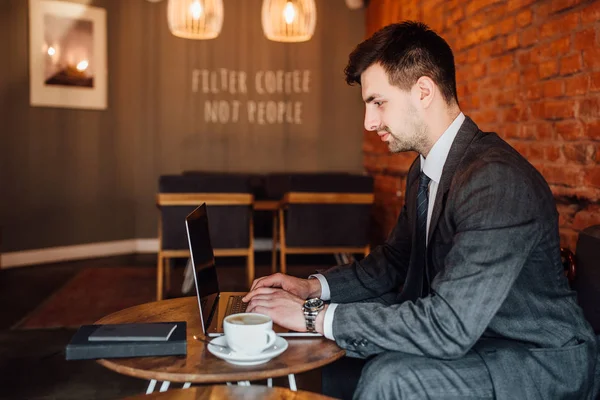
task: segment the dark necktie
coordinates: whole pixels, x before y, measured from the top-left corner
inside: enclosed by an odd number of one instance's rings
[[[416,258],[418,267],[423,271],[423,295],[426,296],[429,290],[429,284],[428,275],[426,272],[426,241],[427,223],[428,201],[428,185],[431,179],[423,172],[420,173],[419,185],[417,195],[417,217],[416,244],[417,254]]]

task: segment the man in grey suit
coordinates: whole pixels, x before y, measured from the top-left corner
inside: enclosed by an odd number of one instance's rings
[[[257,279],[246,299],[249,311],[270,315],[276,323],[300,331],[315,330],[336,341],[350,356],[366,359],[354,397],[373,399],[480,399],[592,399],[597,350],[594,333],[582,313],[564,275],[560,257],[557,211],[552,193],[543,177],[514,149],[494,133],[481,131],[476,124],[462,113],[458,105],[453,54],[447,43],[422,23],[406,22],[387,26],[359,45],[352,53],[345,71],[347,82],[360,84],[366,106],[365,129],[376,132],[392,152],[415,151],[419,153],[408,173],[405,204],[387,241],[362,260],[329,269],[306,280],[279,274]]]

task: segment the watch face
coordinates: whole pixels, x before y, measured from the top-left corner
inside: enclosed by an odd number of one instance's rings
[[[305,301],[305,308],[309,309],[310,310],[320,310],[324,305],[324,301],[319,298],[314,298]]]

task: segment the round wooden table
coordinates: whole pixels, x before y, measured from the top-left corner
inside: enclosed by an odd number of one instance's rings
[[[337,346],[335,342],[322,337],[300,338],[285,337],[289,344],[285,352],[264,364],[252,366],[236,366],[216,357],[206,349],[207,344],[193,339],[194,335],[202,336],[197,298],[194,296],[147,303],[122,310],[98,320],[95,324],[106,324],[182,321],[187,321],[187,356],[142,357],[130,358],[100,359],[98,363],[121,374],[151,380],[148,392],[153,392],[155,381],[164,381],[168,388],[168,382],[195,383],[205,383],[246,382],[302,373],[331,363],[345,355],[345,351]]]
[[[249,400],[334,400],[333,398],[312,392],[302,391],[293,392],[288,389],[279,387],[271,388],[263,386],[252,386],[248,387],[236,386],[213,385],[202,387],[195,387],[187,389],[183,389],[171,390],[167,392],[148,395],[141,395],[129,397],[122,400],[147,400],[151,399],[162,400],[236,400],[240,399]]]

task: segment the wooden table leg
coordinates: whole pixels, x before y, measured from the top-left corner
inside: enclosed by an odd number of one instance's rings
[[[280,208],[279,213],[279,241],[280,263],[280,272],[285,275],[287,271],[286,264],[286,246],[285,233],[284,210]]]
[[[272,258],[271,273],[273,274],[277,272],[277,255],[278,233],[278,218],[277,213],[275,210],[273,213],[273,218],[272,241]]]
[[[163,281],[164,275],[164,262],[162,257],[159,253],[157,263],[157,288],[156,293],[157,301],[159,301],[163,299],[163,291],[164,285]]]
[[[253,247],[251,247],[248,254],[247,259],[247,269],[246,267],[247,281],[248,289],[249,291],[251,287],[255,277],[255,270],[254,251]]]

